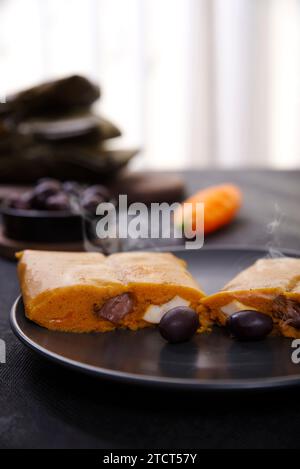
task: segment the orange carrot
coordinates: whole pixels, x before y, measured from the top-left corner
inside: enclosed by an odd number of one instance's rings
[[[227,183],[221,185],[208,187],[208,188],[201,190],[186,200],[183,204],[188,203],[192,204],[192,227],[194,231],[196,228],[196,217],[197,203],[204,203],[204,233],[207,234],[215,231],[231,222],[240,208],[242,201],[242,194],[239,188],[232,184]],[[177,220],[181,220],[182,213],[181,209],[175,216],[175,224]]]

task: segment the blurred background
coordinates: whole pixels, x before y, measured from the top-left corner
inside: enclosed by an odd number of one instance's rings
[[[0,0],[0,100],[4,102],[7,94],[36,84],[42,81],[79,73],[100,84],[103,98],[94,105],[105,117],[116,122],[122,131],[122,138],[110,143],[112,148],[118,145],[141,148],[139,155],[132,160],[131,167],[138,169],[155,169],[199,167],[255,167],[294,168],[300,165],[300,0],[39,0]]]

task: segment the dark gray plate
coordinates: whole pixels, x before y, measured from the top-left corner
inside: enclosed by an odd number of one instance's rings
[[[199,335],[187,343],[175,345],[167,344],[160,336],[157,330],[151,329],[133,332],[123,330],[104,334],[75,334],[48,331],[25,319],[22,299],[18,298],[11,311],[11,324],[14,332],[25,344],[44,356],[66,366],[98,376],[130,383],[168,387],[209,390],[242,389],[257,389],[274,388],[300,384],[300,365],[293,364],[291,360],[291,339],[272,337],[260,342],[239,342],[231,340],[224,329],[217,329],[210,334]],[[236,274],[259,258],[266,256],[266,251],[258,249],[219,249],[214,248],[197,251],[177,251],[176,255],[186,260],[193,275],[198,278],[207,293],[211,293],[217,290]],[[284,253],[300,257],[300,253]]]

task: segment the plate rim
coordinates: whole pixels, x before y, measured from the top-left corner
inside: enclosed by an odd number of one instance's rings
[[[189,378],[158,377],[132,373],[108,369],[87,364],[68,358],[51,351],[35,342],[25,334],[19,324],[17,316],[18,312],[18,308],[22,300],[21,293],[14,302],[10,312],[10,324],[13,332],[20,341],[41,356],[55,363],[73,370],[115,382],[152,387],[163,389],[193,390],[202,391],[256,391],[273,390],[300,385],[300,368],[299,375],[294,375],[266,378],[218,380],[199,379]],[[251,247],[237,246],[233,247],[229,246],[224,247],[219,246],[213,247],[202,248],[206,251],[210,250],[215,251],[222,250],[231,251],[250,251],[267,252],[266,248],[250,246]],[[285,249],[280,251],[288,256],[295,255],[300,257],[300,251]],[[174,249],[175,252],[186,251],[186,249]]]

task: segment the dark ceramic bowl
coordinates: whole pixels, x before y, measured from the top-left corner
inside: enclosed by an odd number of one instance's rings
[[[83,237],[82,232],[82,219],[80,215],[64,211],[48,211],[26,210],[10,208],[2,204],[0,207],[0,212],[2,216],[3,230],[5,236],[13,240],[43,243],[44,242],[54,243],[59,242],[70,242],[81,241]]]

